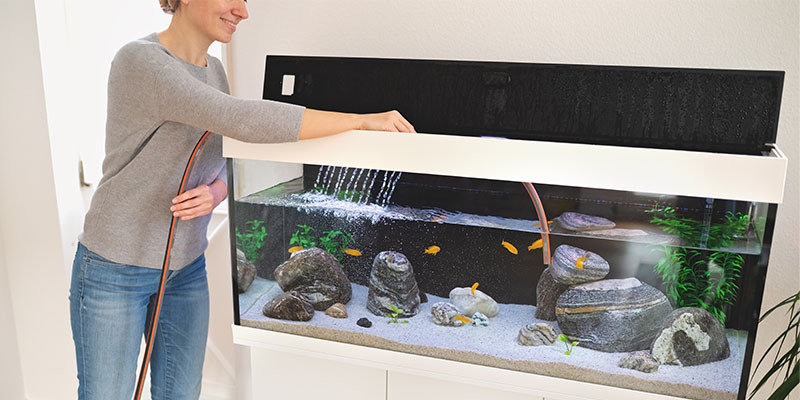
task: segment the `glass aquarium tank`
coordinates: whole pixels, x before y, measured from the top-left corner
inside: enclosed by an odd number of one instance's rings
[[[357,131],[309,142],[274,145],[249,145],[226,139],[225,152],[228,162],[236,325],[523,372],[693,399],[744,399],[763,292],[776,211],[782,195],[786,161],[776,147],[738,154],[550,141],[422,134],[398,134]]]

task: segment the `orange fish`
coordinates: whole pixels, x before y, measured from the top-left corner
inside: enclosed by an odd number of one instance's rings
[[[424,254],[428,254],[435,255],[440,251],[440,247],[435,245],[433,245],[424,250]]]
[[[501,243],[501,245],[507,249],[510,252],[515,255],[519,254],[518,253],[518,251],[515,246],[508,242],[503,240]]]
[[[441,221],[445,219],[445,217],[437,217],[433,219],[431,220],[433,221]]]
[[[342,250],[344,253],[353,256],[361,256],[362,254],[361,252],[355,249],[354,249],[347,248]]]
[[[529,251],[544,247],[543,246],[542,241],[542,239],[539,239],[535,241],[527,248]]]
[[[290,253],[294,253],[300,251],[304,249],[302,246],[295,246],[288,249],[289,254]]]
[[[474,297],[475,293],[475,289],[478,287],[479,283],[477,282],[476,282],[472,285],[471,289],[471,293]]]
[[[471,321],[470,319],[459,315],[455,315],[455,318],[459,321],[463,322],[464,323],[470,323]]]
[[[538,222],[534,224],[534,226],[538,226],[542,224],[539,222]],[[552,219],[551,221],[547,221],[547,223],[548,225],[553,223]]]
[[[585,262],[589,259],[591,253],[587,252],[582,256],[580,257],[576,260],[576,268],[578,269],[582,269]]]

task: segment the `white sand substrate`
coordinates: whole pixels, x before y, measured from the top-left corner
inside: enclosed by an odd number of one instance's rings
[[[404,324],[387,323],[388,318],[374,315],[366,309],[368,288],[362,285],[352,284],[352,299],[347,303],[348,317],[344,319],[332,318],[319,311],[307,322],[286,321],[269,318],[262,314],[263,305],[282,291],[275,282],[257,278],[248,291],[239,296],[241,325],[349,343],[533,373],[696,399],[736,399],[739,385],[748,332],[727,330],[731,355],[725,360],[697,366],[685,367],[661,365],[657,372],[649,374],[618,367],[618,361],[629,353],[606,353],[576,346],[570,355],[565,355],[565,345],[561,341],[549,346],[522,346],[516,340],[521,327],[532,322],[548,322],[560,333],[555,321],[536,320],[534,305],[499,304],[499,314],[491,319],[488,327],[466,325],[459,327],[449,327],[433,324],[430,308],[436,302],[449,300],[428,294],[428,302],[421,304],[419,313]],[[374,323],[371,328],[360,327],[355,322],[364,316]]]

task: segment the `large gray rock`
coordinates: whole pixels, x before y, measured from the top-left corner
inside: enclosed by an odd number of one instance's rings
[[[397,316],[403,319],[416,315],[420,308],[420,300],[419,291],[412,266],[406,257],[399,252],[383,251],[375,257],[369,280],[369,287],[367,303],[367,309],[375,315],[382,316],[392,313],[391,305],[404,311]]]
[[[723,327],[715,317],[704,309],[692,307],[683,307],[675,310],[664,319],[660,333],[653,342],[651,349],[653,355],[660,363],[687,366],[698,365],[726,359],[730,354],[729,343]]]
[[[597,254],[583,249],[565,244],[557,247],[553,255],[550,269],[553,280],[557,283],[563,285],[573,285],[596,281],[604,278],[610,272],[610,267],[607,261]],[[583,263],[582,268],[577,268],[577,260],[589,253],[588,257]]]
[[[634,278],[605,280],[574,286],[567,290],[558,298],[555,311],[559,327],[571,341],[578,341],[582,347],[608,352],[628,352],[648,349],[660,331],[661,322],[672,310],[666,296],[656,289]]]
[[[332,305],[338,302],[345,304],[351,299],[351,285],[346,275],[342,270],[337,260],[334,256],[319,248],[314,247],[294,253],[290,258],[275,269],[274,273],[276,281],[284,292],[295,290],[304,295],[316,310],[324,311]]]
[[[615,227],[615,223],[605,218],[573,212],[566,212],[554,219],[561,226],[568,230],[575,231],[582,231],[606,229],[611,229]]]
[[[471,287],[458,287],[451,290],[449,297],[451,303],[456,306],[462,315],[470,316],[477,312],[481,313],[488,317],[495,317],[499,311],[499,307],[496,301],[486,294],[476,289],[473,295]]]
[[[238,293],[245,293],[252,283],[256,275],[257,271],[256,267],[248,260],[246,258],[244,252],[243,252],[237,248],[237,281]]]
[[[568,285],[562,285],[555,282],[550,272],[550,267],[547,267],[542,273],[538,281],[536,291],[537,302],[535,316],[538,319],[552,321],[556,321],[555,308],[557,299],[562,293],[568,289]]]
[[[314,307],[303,295],[295,291],[280,294],[265,304],[262,311],[265,316],[272,318],[296,321],[307,321],[313,318],[314,312]]]

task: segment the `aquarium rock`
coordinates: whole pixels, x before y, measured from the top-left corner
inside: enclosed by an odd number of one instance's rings
[[[433,322],[438,325],[449,326],[461,326],[465,323],[455,318],[459,313],[458,308],[452,304],[447,302],[437,302],[431,306],[431,313],[433,318]]]
[[[558,298],[555,311],[559,327],[570,340],[578,341],[582,347],[607,352],[628,352],[648,349],[661,330],[661,323],[672,309],[665,295],[655,288],[641,282],[637,278],[603,280],[571,287]]]
[[[423,304],[428,302],[428,300],[427,296],[425,292],[420,290],[419,293],[420,299],[420,303],[422,303]]]
[[[313,305],[316,310],[323,311],[332,305],[338,302],[347,304],[351,297],[351,285],[346,275],[341,268],[337,259],[326,251],[315,247],[295,252],[287,261],[276,268],[274,272],[275,278],[282,290],[286,292],[293,290],[303,294]]]
[[[573,285],[596,281],[604,278],[610,272],[610,267],[607,261],[597,254],[569,245],[564,244],[557,247],[552,258],[551,268],[551,274],[555,282],[562,285]],[[589,254],[588,259],[583,263],[583,267],[579,269],[576,265],[578,259],[587,253]]]
[[[290,291],[277,296],[264,305],[262,312],[267,317],[285,320],[300,321],[306,321],[311,320],[314,314],[314,306],[308,301],[304,295],[295,291]]]
[[[535,317],[542,320],[556,321],[555,308],[557,299],[563,292],[567,290],[569,286],[560,284],[555,282],[550,271],[552,267],[546,267],[542,273],[538,281],[536,289],[536,297],[537,299]]]
[[[325,312],[325,314],[334,318],[346,318],[348,317],[346,305],[341,303],[337,303],[329,307]]]
[[[383,251],[375,257],[369,279],[369,287],[367,303],[367,309],[375,315],[382,316],[393,313],[392,306],[403,310],[397,317],[406,318],[416,315],[420,308],[420,300],[419,291],[411,263],[402,253],[390,251]]]
[[[474,290],[473,296],[471,287],[466,287],[451,289],[449,296],[450,302],[458,308],[461,315],[472,315],[478,311],[490,318],[495,316],[499,313],[499,308],[497,302],[487,295],[479,290]]]
[[[255,266],[250,261],[246,259],[244,252],[237,248],[236,250],[237,256],[237,284],[239,293],[245,293],[254,280],[257,271]]]
[[[521,345],[530,346],[543,346],[554,344],[557,336],[555,329],[550,324],[544,323],[529,323],[520,329],[518,336],[518,341]]]
[[[664,319],[660,333],[653,342],[651,348],[652,353],[660,363],[687,366],[698,365],[726,359],[730,354],[729,343],[724,329],[718,320],[706,310],[694,307],[683,307],[675,310]]]
[[[627,355],[619,361],[618,366],[621,368],[631,369],[646,373],[652,373],[658,371],[659,363],[650,353],[643,351],[637,351]]]
[[[489,317],[479,312],[475,312],[471,317],[472,321],[471,322],[473,326],[489,326]]]
[[[612,229],[616,226],[614,222],[602,217],[594,216],[573,212],[565,212],[553,220],[558,221],[560,226],[572,231],[582,231],[608,229]]]
[[[366,317],[362,317],[357,321],[357,325],[365,328],[369,328],[372,326],[372,322],[367,318]]]

